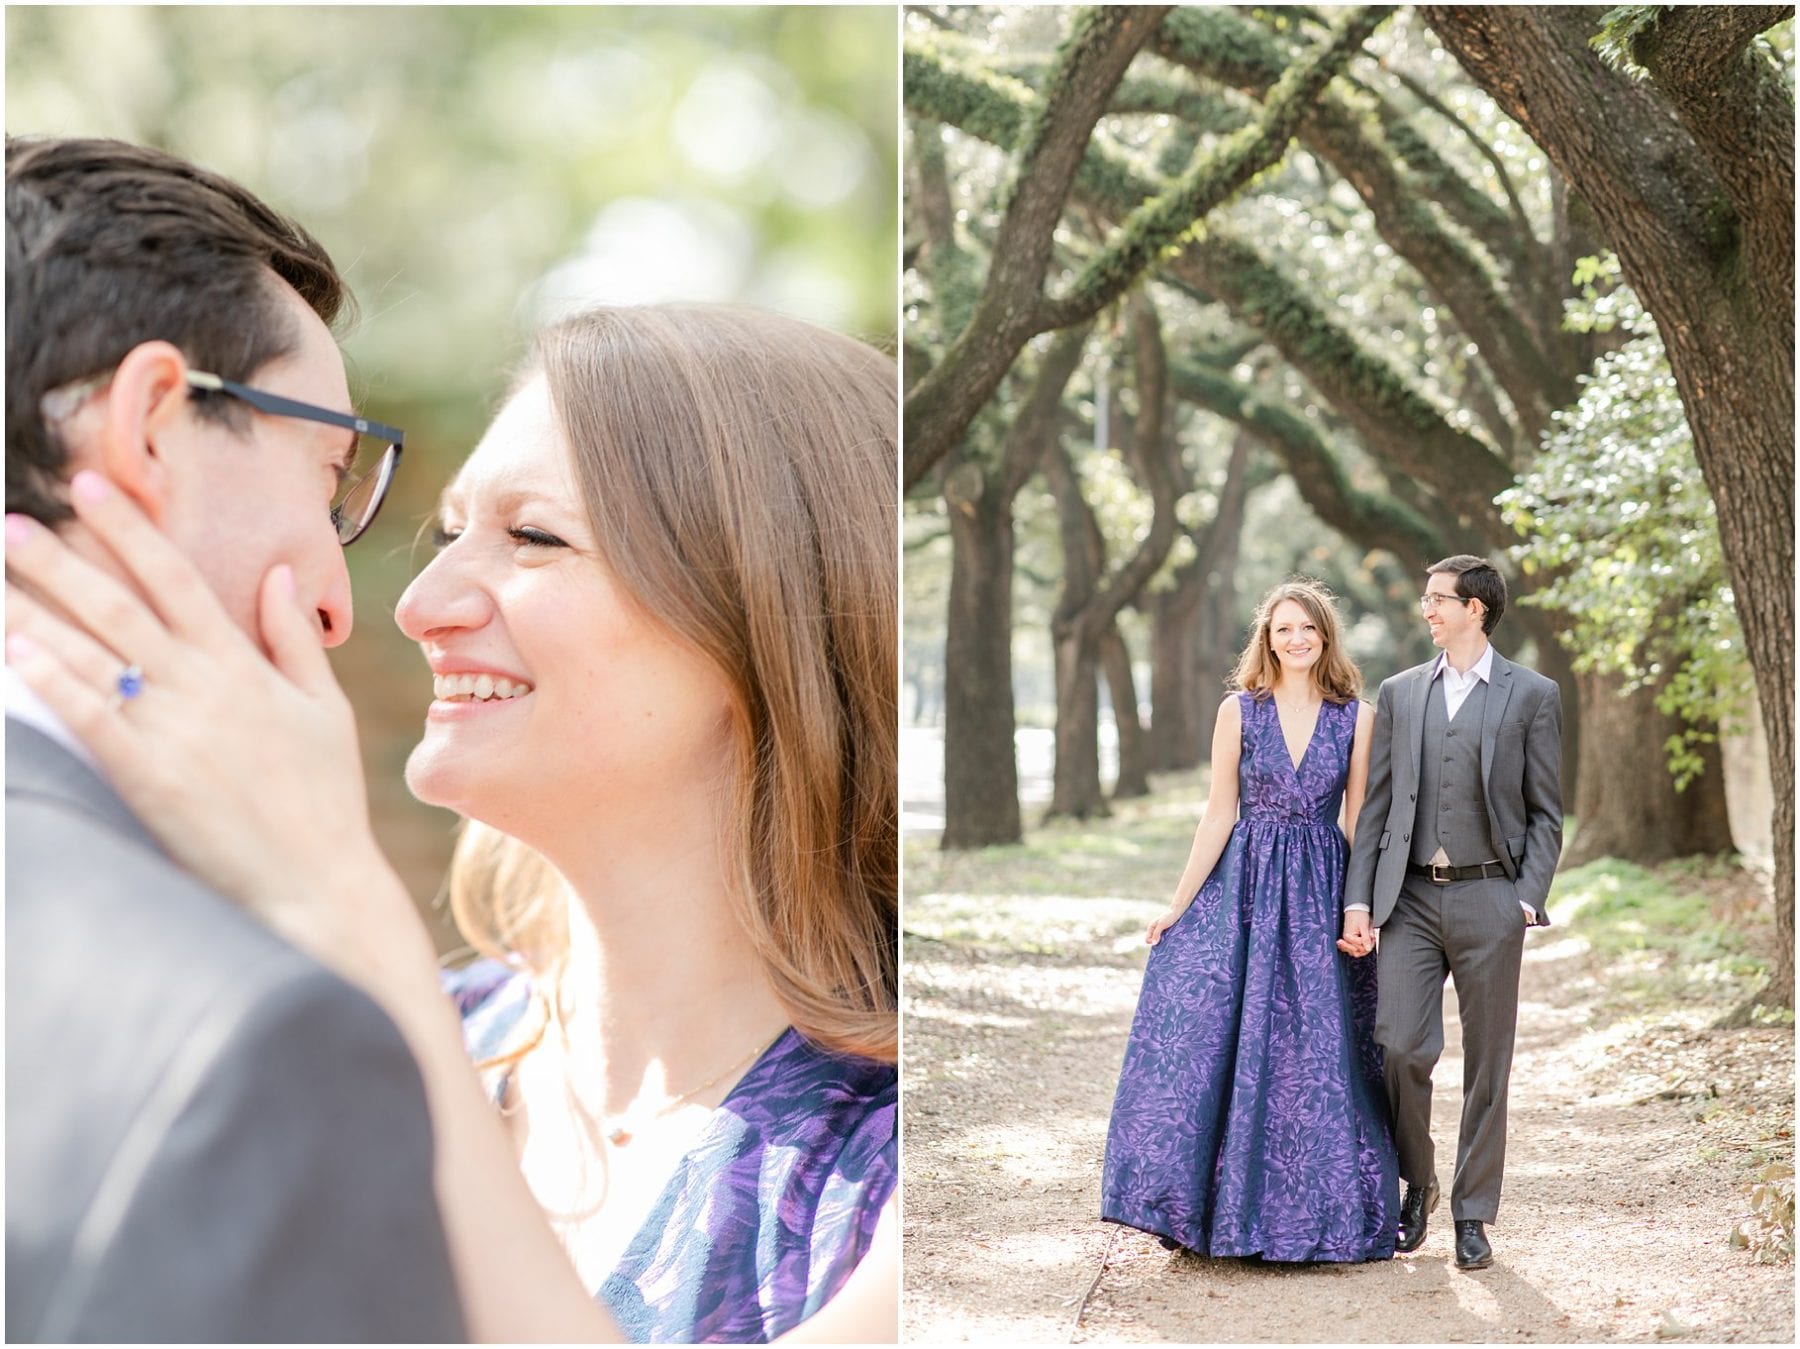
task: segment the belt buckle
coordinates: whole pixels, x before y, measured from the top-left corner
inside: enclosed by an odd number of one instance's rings
[[[1435,863],[1429,863],[1431,881],[1441,885],[1450,883],[1452,878],[1448,873],[1454,868],[1447,866],[1441,866]],[[1440,872],[1447,873],[1440,876]]]

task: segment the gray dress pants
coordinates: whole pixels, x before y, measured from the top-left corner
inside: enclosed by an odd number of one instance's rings
[[[1432,1072],[1444,1048],[1442,1001],[1446,973],[1455,981],[1461,1017],[1464,1063],[1463,1102],[1451,1199],[1452,1219],[1493,1223],[1497,1216],[1505,1155],[1508,1089],[1514,1045],[1525,922],[1511,881],[1500,877],[1439,884],[1408,874],[1393,912],[1381,929],[1378,960],[1379,994],[1375,1040],[1383,1047],[1385,1074],[1401,1176],[1409,1185],[1427,1185],[1435,1173],[1435,1153],[1430,1133]]]

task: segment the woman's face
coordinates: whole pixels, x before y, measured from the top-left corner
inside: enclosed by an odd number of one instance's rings
[[[452,809],[532,842],[566,818],[591,829],[600,821],[653,811],[666,792],[704,791],[728,763],[729,689],[718,670],[651,619],[627,596],[597,552],[544,379],[538,375],[507,403],[443,495],[436,557],[405,591],[395,613],[402,631],[419,643],[435,677],[423,738],[407,761],[407,784],[420,800]]]
[[[1284,672],[1302,675],[1313,668],[1323,651],[1324,640],[1317,625],[1302,604],[1292,599],[1277,603],[1270,617],[1269,638],[1273,650]]]

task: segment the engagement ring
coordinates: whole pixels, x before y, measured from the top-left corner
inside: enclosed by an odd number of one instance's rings
[[[144,675],[140,666],[134,663],[125,666],[115,680],[115,692],[109,703],[113,710],[118,710],[128,701],[135,698],[142,692],[144,685]]]

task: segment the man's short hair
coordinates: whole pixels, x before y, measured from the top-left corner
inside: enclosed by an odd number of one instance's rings
[[[158,149],[104,139],[6,139],[6,508],[53,525],[72,516],[66,498],[67,450],[41,409],[45,394],[107,372],[143,341],[164,340],[178,347],[193,366],[238,381],[296,349],[299,336],[269,273],[290,284],[329,327],[349,307],[349,290],[325,250],[308,232],[229,180]],[[231,420],[249,415],[233,399],[198,400],[201,414]]]
[[[1439,561],[1427,568],[1427,574],[1450,574],[1456,577],[1455,592],[1458,596],[1480,600],[1484,604],[1483,633],[1491,635],[1497,626],[1507,604],[1507,587],[1504,577],[1486,559],[1472,555],[1456,555]]]

